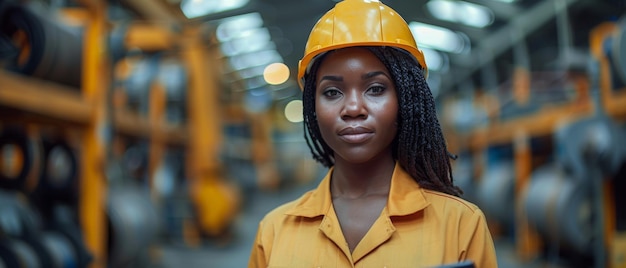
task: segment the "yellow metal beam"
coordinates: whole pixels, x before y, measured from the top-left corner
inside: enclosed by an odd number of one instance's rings
[[[187,65],[189,72],[188,105],[188,111],[189,135],[191,146],[189,151],[191,155],[193,169],[197,172],[202,173],[211,173],[216,171],[219,167],[218,160],[219,146],[222,141],[221,103],[219,99],[218,76],[216,71],[215,60],[207,49],[207,45],[203,43],[201,36],[202,34],[201,30],[194,27],[190,27],[185,34],[185,41],[182,45],[183,57]]]
[[[550,135],[558,125],[567,121],[586,116],[591,114],[592,108],[589,101],[584,103],[575,103],[543,108],[534,114],[529,116],[514,119],[501,122],[494,122],[488,126],[476,129],[468,138],[468,143],[471,148],[482,148],[490,145],[510,143],[513,141],[516,132],[523,131],[530,136],[537,136]]]
[[[153,0],[122,0],[123,3],[139,13],[143,17],[148,20],[153,21],[157,21],[167,23],[179,23],[181,18],[177,17],[170,9],[169,10],[163,1]]]
[[[106,19],[106,6],[105,1],[89,1],[88,8],[91,20],[86,21],[84,46],[82,90],[85,101],[89,103],[93,109],[90,122],[83,135],[82,168],[82,173],[80,185],[80,206],[79,210],[80,224],[83,229],[85,242],[94,259],[89,267],[96,268],[103,268],[107,266],[106,253],[107,230],[105,213],[106,207],[106,183],[104,175],[105,157],[105,147],[102,132],[106,116],[105,105],[106,89],[109,83],[106,58],[106,39],[107,34]]]
[[[152,22],[135,22],[128,26],[127,32],[125,38],[125,45],[127,49],[136,48],[140,49],[143,51],[159,51],[171,49],[175,46],[176,33],[173,32],[172,25],[164,24],[160,24]]]
[[[189,131],[189,164],[190,194],[196,211],[198,227],[207,235],[216,236],[224,234],[236,215],[239,205],[239,197],[237,188],[222,178],[222,169],[219,160],[220,145],[223,139],[222,135],[221,104],[219,96],[219,78],[216,66],[216,48],[210,48],[203,37],[203,33],[200,28],[190,27],[185,33],[185,40],[182,51],[189,71],[188,105],[189,113],[188,123]]]
[[[530,145],[529,137],[524,131],[519,131],[515,133],[514,142],[515,184],[515,225],[516,247],[518,256],[524,260],[530,260],[539,254],[541,247],[541,239],[539,233],[529,224],[527,212],[524,208],[524,202],[525,192],[528,187],[533,168],[532,163],[532,151]]]
[[[78,89],[54,83],[27,77],[6,71],[0,70],[0,105],[6,107],[10,107],[38,115],[42,115],[70,123],[86,124],[91,121],[92,107],[83,98]]]
[[[154,201],[159,202],[160,201],[154,190],[154,177],[158,169],[163,163],[163,156],[166,151],[164,133],[158,130],[150,133],[150,147],[148,159],[148,175],[151,192]],[[166,102],[166,95],[165,88],[159,83],[153,83],[150,90],[149,121],[151,125],[158,126],[164,123],[164,119]]]
[[[184,127],[176,125],[169,124],[166,122],[151,123],[149,119],[136,113],[125,110],[122,108],[117,108],[113,113],[115,128],[118,133],[124,135],[141,138],[149,138],[153,133],[158,132],[166,144],[173,145],[186,145],[188,142],[188,131]]]

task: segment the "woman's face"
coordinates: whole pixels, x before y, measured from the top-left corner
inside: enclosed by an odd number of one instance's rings
[[[353,163],[363,163],[383,157],[392,157],[392,150],[391,145],[397,133],[397,127],[398,101],[395,87],[389,71],[375,55],[365,48],[346,48],[332,52],[324,60],[319,67],[316,79],[315,108],[318,122],[322,137],[334,152],[334,157],[337,162],[343,160]]]

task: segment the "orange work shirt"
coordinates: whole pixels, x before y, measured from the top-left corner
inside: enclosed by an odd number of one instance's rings
[[[476,205],[457,197],[435,191],[424,189],[397,163],[393,175],[387,204],[370,229],[351,253],[344,237],[337,217],[333,208],[330,190],[332,167],[317,188],[304,194],[298,199],[278,207],[267,214],[260,222],[255,241],[252,248],[248,267],[413,267],[428,267],[470,260],[474,262],[477,268],[488,268],[497,267],[497,263],[494,245],[483,213]]]

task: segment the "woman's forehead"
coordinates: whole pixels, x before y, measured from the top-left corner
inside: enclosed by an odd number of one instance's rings
[[[341,68],[337,65],[350,66],[358,66],[379,69],[381,69],[387,72],[385,65],[383,63],[373,52],[366,48],[362,47],[352,47],[348,48],[343,48],[329,52],[320,62],[320,69],[317,71],[332,69],[336,71],[347,71],[347,69]]]

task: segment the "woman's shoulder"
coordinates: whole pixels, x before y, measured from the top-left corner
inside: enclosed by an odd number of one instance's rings
[[[294,210],[298,205],[302,203],[302,201],[308,199],[311,194],[312,194],[313,190],[306,192],[296,199],[289,201],[278,206],[274,208],[264,215],[262,222],[268,223],[271,222],[280,222],[285,218],[289,216],[289,212]]]
[[[460,213],[477,214],[483,215],[482,210],[475,204],[460,197],[433,190],[423,189],[425,197],[433,208],[440,209],[452,210]]]

